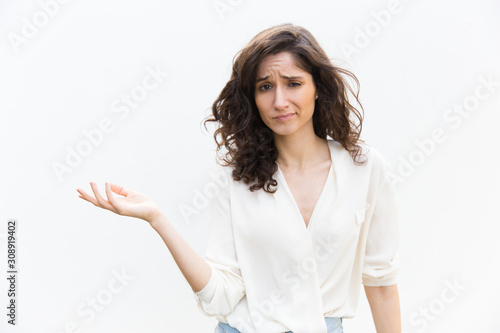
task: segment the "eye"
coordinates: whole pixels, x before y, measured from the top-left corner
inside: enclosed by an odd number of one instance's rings
[[[268,84],[264,84],[260,86],[259,89],[261,91],[265,91],[269,89],[270,89],[271,86]]]
[[[298,82],[291,82],[290,85],[292,87],[297,87],[302,85]]]

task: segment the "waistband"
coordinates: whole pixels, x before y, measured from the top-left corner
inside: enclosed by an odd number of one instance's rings
[[[343,319],[340,317],[324,317],[326,325],[327,325],[327,332],[331,332],[331,330],[335,329],[340,326],[342,325]],[[223,332],[232,333],[240,333],[237,329],[233,327],[226,323],[222,322],[219,321],[219,326],[225,331]],[[294,333],[291,331],[287,331],[283,333]]]

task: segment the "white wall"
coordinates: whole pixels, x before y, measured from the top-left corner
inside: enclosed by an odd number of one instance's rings
[[[202,131],[201,121],[229,77],[233,57],[259,30],[288,21],[305,27],[313,33],[330,56],[359,77],[365,116],[362,139],[380,150],[401,177],[397,184],[401,209],[400,288],[403,332],[499,332],[498,235],[499,171],[498,167],[500,67],[499,59],[500,5],[495,0],[443,1],[262,1],[222,0],[170,1],[38,1],[0,2],[0,150],[1,154],[0,231],[2,276],[7,274],[6,232],[8,219],[18,219],[18,326],[6,325],[6,309],[2,310],[0,332],[62,332],[73,323],[83,332],[213,332],[216,321],[199,313],[189,287],[158,234],[143,220],[119,216],[78,199],[77,187],[91,191],[89,181],[96,181],[102,190],[106,180],[152,196],[183,235],[200,254],[204,254],[208,215],[205,209],[185,220],[179,208],[193,205],[195,194],[211,181],[209,173],[215,166],[215,147],[211,132]],[[113,128],[81,160],[58,178],[53,163],[66,164],[67,153],[87,141],[83,132],[96,129],[103,121]],[[123,111],[122,95],[136,91],[149,71],[168,73],[158,77],[159,84],[136,107]],[[374,332],[370,310],[362,291],[357,317],[344,323],[345,332]],[[132,276],[116,295],[105,291],[116,273]],[[89,301],[97,296],[113,295],[109,303],[92,313]],[[0,278],[0,304],[7,304],[7,279]],[[228,5],[231,9],[219,14],[214,5]],[[360,32],[368,30],[369,36],[363,39]],[[379,13],[389,9],[390,18]],[[440,141],[429,144],[435,134]]]

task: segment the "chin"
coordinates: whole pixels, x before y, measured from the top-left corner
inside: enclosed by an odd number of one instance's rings
[[[295,127],[286,126],[288,127],[286,128],[272,128],[271,126],[271,130],[275,133],[274,134],[282,136],[290,135],[297,131]]]

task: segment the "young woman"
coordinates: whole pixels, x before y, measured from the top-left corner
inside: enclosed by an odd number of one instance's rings
[[[399,297],[397,288],[399,235],[397,206],[394,187],[390,180],[391,165],[377,150],[360,140],[362,114],[348,102],[348,91],[353,92],[342,75],[349,75],[360,85],[354,74],[333,65],[314,37],[304,28],[290,24],[282,24],[265,30],[256,35],[235,59],[231,77],[212,107],[213,117],[204,121],[220,124],[214,135],[218,151],[225,147],[224,165],[218,166],[221,183],[217,196],[211,203],[208,242],[205,259],[198,255],[180,235],[166,217],[148,197],[114,184],[106,184],[107,201],[99,193],[95,183],[90,182],[95,198],[78,188],[81,198],[118,214],[145,219],[159,233],[190,286],[201,313],[219,320],[215,332],[287,332],[304,333],[343,332],[342,319],[354,317],[362,283],[369,302],[377,332],[401,333]]]

